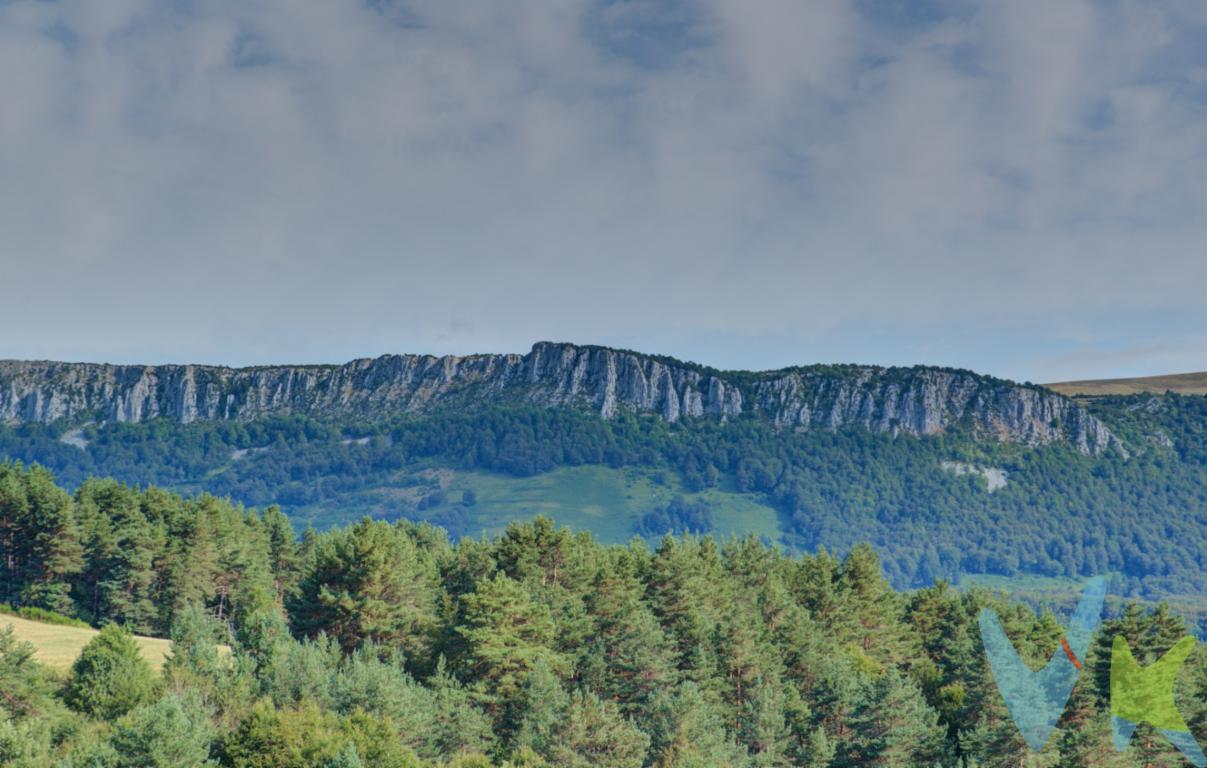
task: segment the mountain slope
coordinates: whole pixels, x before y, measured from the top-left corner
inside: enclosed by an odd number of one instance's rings
[[[378,418],[407,413],[426,413],[442,407],[509,403],[542,406],[584,406],[609,419],[621,410],[656,414],[668,422],[704,417],[726,420],[749,413],[768,417],[779,427],[836,429],[852,425],[894,434],[935,435],[961,425],[994,440],[1027,444],[1068,443],[1083,453],[1098,454],[1119,443],[1103,423],[1060,394],[959,370],[921,367],[815,366],[764,372],[724,372],[667,358],[601,347],[541,342],[527,354],[452,356],[391,355],[334,366],[280,366],[237,369],[195,365],[123,366],[76,363],[0,361],[0,420],[16,423],[95,420],[122,423],[165,417],[183,423],[289,416]]]
[[[1119,573],[1132,594],[1207,595],[1203,553],[1207,536],[1207,398],[1172,395],[1091,398],[1078,402],[1047,390],[949,369],[817,366],[758,373],[720,371],[664,358],[598,347],[539,344],[528,355],[482,355],[463,358],[387,357],[340,366],[231,369],[191,366],[127,367],[42,363],[0,363],[0,458],[42,464],[73,489],[98,474],[139,486],[158,485],[191,495],[207,492],[258,508],[278,503],[299,523],[324,528],[364,517],[429,521],[460,535],[477,536],[539,512],[617,543],[637,534],[654,542],[665,530],[755,534],[799,552],[871,542],[895,585],[910,586],[972,574],[1080,578],[1093,573]]]

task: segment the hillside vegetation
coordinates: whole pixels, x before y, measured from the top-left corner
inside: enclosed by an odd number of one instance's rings
[[[791,551],[810,552],[822,545],[842,553],[861,540],[873,544],[894,586],[905,588],[981,575],[1082,578],[1096,573],[1120,573],[1125,594],[1154,598],[1207,594],[1207,397],[1166,396],[1097,397],[1090,408],[1127,450],[1088,455],[1067,444],[1022,445],[982,439],[971,426],[922,437],[873,431],[858,425],[831,430],[782,429],[761,416],[668,422],[654,415],[622,411],[607,420],[581,408],[516,405],[436,412],[381,421],[327,421],[302,417],[182,424],[164,418],[136,424],[0,426],[0,455],[50,466],[67,488],[83,487],[93,474],[192,494],[207,492],[253,506],[280,505],[301,528],[344,524],[361,517],[432,522],[458,536],[500,532],[508,522],[541,513],[615,544],[637,534],[654,540],[665,530],[756,534]],[[697,509],[690,521],[666,512],[673,502],[678,510]]]
[[[994,608],[1026,662],[1035,665],[1059,648],[1067,603],[1040,614],[981,589],[957,591],[943,583],[906,593],[892,590],[872,549],[858,544],[840,558],[825,551],[793,557],[757,541],[690,536],[607,546],[542,519],[512,524],[494,538],[450,540],[443,530],[422,524],[368,520],[295,539],[289,521],[278,510],[249,511],[209,497],[187,500],[157,489],[135,490],[107,480],[91,480],[69,496],[43,470],[6,466],[0,473],[0,583],[13,607],[60,611],[104,626],[63,679],[49,673],[28,643],[0,628],[0,763],[25,768],[181,768],[214,765],[226,768],[520,768],[680,768],[988,766],[1174,766],[1180,758],[1167,741],[1143,725],[1126,753],[1113,752],[1108,715],[1110,642],[1121,634],[1147,665],[1189,631],[1183,619],[1163,605],[1151,611],[1131,604],[1104,622],[1056,735],[1038,758],[1029,755],[992,681],[976,626],[981,607]],[[1207,737],[1207,653],[1199,647],[1175,682],[1179,705],[1196,737]],[[169,628],[173,644],[161,677],[154,677],[127,629]],[[666,514],[698,520],[692,505],[669,505]]]

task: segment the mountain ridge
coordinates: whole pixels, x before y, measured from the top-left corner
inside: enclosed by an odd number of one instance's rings
[[[348,416],[368,418],[409,413],[422,414],[440,407],[509,402],[549,407],[584,406],[609,419],[623,409],[656,415],[668,422],[699,418],[731,419],[751,414],[766,417],[782,428],[836,429],[852,425],[894,434],[933,435],[964,425],[989,439],[1028,444],[1066,443],[1086,454],[1124,447],[1105,424],[1069,398],[1046,389],[951,368],[844,365],[799,366],[769,371],[725,371],[668,357],[592,345],[538,341],[527,354],[386,355],[338,364],[232,367],[199,365],[126,365],[0,360],[0,422],[19,423],[93,419],[121,423],[166,418],[181,422],[246,420],[275,415]]]

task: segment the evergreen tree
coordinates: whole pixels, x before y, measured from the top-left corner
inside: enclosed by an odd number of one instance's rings
[[[619,550],[620,554],[603,568],[597,576],[587,601],[588,610],[594,621],[589,641],[582,644],[584,651],[579,662],[580,678],[589,688],[605,699],[617,701],[626,715],[638,716],[647,711],[650,697],[674,680],[673,649],[643,597],[644,589],[629,550]]]
[[[214,732],[208,714],[199,702],[186,696],[171,695],[155,704],[135,710],[118,722],[108,742],[117,758],[112,764],[114,768],[199,768],[217,765],[209,759]]]
[[[677,668],[687,677],[704,686],[716,682],[717,652],[715,643],[720,615],[719,606],[725,596],[722,590],[724,584],[723,567],[712,538],[677,540],[667,536],[660,544],[652,563],[648,589],[654,612],[674,645]]]
[[[851,644],[872,657],[882,661],[890,661],[912,651],[911,645],[914,639],[900,620],[903,612],[901,601],[884,577],[878,557],[870,546],[862,544],[853,548],[843,561],[837,577],[837,597],[844,620],[836,627],[839,641],[844,644]]]
[[[84,567],[83,550],[70,496],[56,486],[50,473],[38,466],[26,469],[19,464],[0,463],[0,601],[38,607],[65,614],[72,614],[74,606],[70,598],[70,579]]]
[[[430,683],[434,696],[434,711],[429,733],[431,756],[438,756],[462,754],[481,754],[491,751],[494,740],[490,718],[475,706],[469,691],[444,670],[444,658],[440,658]]]
[[[479,583],[476,590],[463,598],[464,618],[457,630],[466,643],[466,651],[459,666],[481,703],[498,717],[502,717],[507,706],[514,701],[527,677],[540,661],[556,672],[565,671],[565,661],[553,648],[555,627],[545,606],[534,603],[522,585],[501,573],[491,579]]]
[[[355,745],[350,743],[333,758],[329,760],[324,764],[324,768],[366,768],[360,757]]]
[[[21,580],[22,560],[22,542],[24,535],[23,521],[28,514],[30,504],[22,467],[19,463],[0,463],[0,602],[17,603],[23,585]]]
[[[145,516],[138,491],[110,481],[89,481],[77,491],[77,503],[85,507],[94,507],[96,511],[88,515],[96,522],[85,545],[93,566],[85,569],[84,577],[97,577],[93,617],[94,622],[106,618],[127,626],[133,631],[151,634],[161,628],[160,613],[155,604],[155,594],[160,575],[155,571],[156,557],[163,552],[164,531]],[[89,585],[85,579],[84,587],[87,592]]]
[[[141,656],[137,645],[128,631],[116,624],[109,624],[86,645],[72,667],[64,698],[72,708],[102,720],[113,720],[146,703],[153,697],[155,682],[148,664]]]
[[[314,565],[301,584],[300,593],[290,610],[296,626],[311,637],[322,631],[336,638],[344,651],[351,651],[366,641],[385,647],[399,646],[413,660],[425,661],[429,656],[436,623],[435,567],[422,554],[405,531],[383,522],[365,519],[349,529],[322,540],[316,548]]]
[[[161,621],[171,626],[173,617],[188,606],[207,606],[215,600],[219,568],[219,555],[214,516],[202,510],[183,522],[182,529],[171,539],[166,588],[168,599],[164,601],[170,608],[170,615],[161,617]]]
[[[557,736],[565,720],[571,699],[562,686],[560,681],[544,660],[540,659],[534,665],[525,682],[522,695],[517,703],[516,721],[520,724],[514,741],[517,750],[527,749],[539,755],[550,757]]]
[[[551,749],[550,762],[560,768],[639,768],[643,765],[650,740],[639,728],[621,716],[615,705],[597,698],[593,694],[578,692],[572,698],[563,725]]]
[[[839,747],[834,765],[847,766],[898,768],[932,764],[940,759],[944,733],[934,713],[926,705],[921,693],[914,684],[892,669],[875,678],[863,688],[854,710],[851,714],[849,733]]]
[[[38,664],[34,659],[35,649],[31,643],[18,640],[12,627],[4,625],[0,616],[0,722],[9,721],[14,723],[29,718],[44,717],[54,712],[57,706],[54,697],[57,681],[50,671]]]
[[[75,521],[71,497],[55,485],[49,472],[35,466],[27,473],[26,480],[29,503],[22,525],[20,549],[25,550],[22,573],[18,577],[22,584],[21,602],[63,614],[72,614],[74,606],[70,596],[71,578],[84,568],[84,553]]]
[[[654,765],[660,768],[739,768],[749,765],[748,753],[735,742],[718,705],[708,701],[696,683],[686,682],[673,692],[664,689],[655,694],[651,707],[650,722],[646,729],[651,738],[650,755]]]
[[[769,768],[789,765],[790,747],[790,733],[785,711],[783,686],[777,674],[757,677],[747,688],[739,714],[739,741],[747,747],[753,757],[753,765],[763,768]]]
[[[171,649],[162,669],[162,677],[166,688],[180,696],[191,695],[213,711],[214,718],[227,726],[242,715],[253,693],[259,690],[259,684],[254,677],[256,670],[255,664],[245,658],[233,657],[220,653],[216,638],[225,633],[225,626],[219,623],[199,606],[190,606],[176,614],[171,633]]]
[[[801,764],[803,768],[827,768],[832,765],[836,752],[836,746],[827,735],[825,729],[819,726],[814,729],[809,736]]]
[[[300,557],[299,546],[291,522],[278,505],[271,505],[264,510],[262,520],[268,541],[269,569],[273,576],[273,591],[277,606],[283,608],[287,597],[292,596],[297,582]]]
[[[977,614],[992,607],[1025,663],[1039,666],[1060,647],[1062,610],[1043,613],[976,588],[956,590],[943,583],[910,593],[892,593],[871,550],[857,546],[840,562],[827,554],[793,557],[748,538],[718,546],[711,539],[665,539],[653,553],[640,542],[611,548],[543,522],[514,526],[501,538],[451,541],[438,530],[424,525],[374,523],[308,535],[291,555],[285,516],[262,515],[207,496],[190,499],[93,480],[67,505],[85,544],[85,570],[41,582],[70,582],[81,613],[111,623],[85,650],[63,687],[0,622],[0,763],[18,768],[96,768],[189,764],[276,768],[348,766],[504,768],[600,765],[668,767],[841,766],[1092,766],[1099,768],[1184,765],[1184,760],[1160,733],[1141,725],[1126,752],[1115,752],[1110,735],[1109,640],[1123,635],[1142,665],[1153,663],[1189,630],[1170,606],[1129,606],[1105,623],[1050,745],[1038,756],[1030,755],[998,692],[981,645]],[[63,497],[39,486],[38,472],[0,465],[0,575],[21,599],[55,555],[56,542],[20,535],[64,510]],[[129,635],[111,619],[140,614],[139,600],[150,606],[148,624],[171,622],[172,651],[161,678],[167,697],[155,704],[156,683]],[[1177,705],[1198,737],[1207,736],[1207,647],[1190,657],[1175,688]],[[1080,550],[1040,541],[1026,557],[1062,561]],[[273,570],[291,559],[305,589],[292,590]],[[938,543],[933,558],[945,569],[951,560]],[[119,547],[142,541],[143,553],[122,553]],[[428,660],[415,662],[420,640],[428,645]],[[282,593],[294,614],[286,618],[277,602]],[[213,573],[213,590],[206,589],[201,573]],[[750,478],[770,469],[749,465]],[[343,639],[325,633],[349,628]]]

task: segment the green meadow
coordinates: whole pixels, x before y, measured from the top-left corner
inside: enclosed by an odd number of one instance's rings
[[[675,474],[640,468],[615,468],[593,465],[561,468],[525,478],[483,471],[431,470],[418,485],[414,474],[398,476],[393,487],[346,495],[335,505],[326,502],[322,508],[301,508],[292,514],[303,524],[310,523],[320,528],[347,521],[350,509],[376,517],[403,516],[440,523],[452,511],[468,520],[461,527],[467,535],[498,534],[510,522],[543,515],[575,530],[590,530],[601,543],[622,543],[631,539],[642,515],[680,495],[690,501],[703,500],[711,506],[716,536],[755,534],[775,542],[780,536],[776,511],[749,494],[742,494],[724,486],[695,493],[686,491]],[[443,492],[445,501],[430,509],[415,511],[413,500],[438,488]],[[468,491],[474,500],[472,504],[462,504]]]

